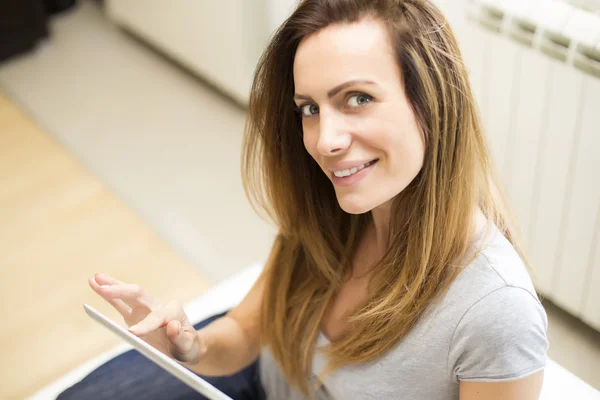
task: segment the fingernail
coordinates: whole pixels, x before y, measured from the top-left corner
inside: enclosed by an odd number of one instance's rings
[[[137,325],[133,325],[129,327],[129,330],[132,331],[132,332],[137,330],[138,328],[138,326]]]

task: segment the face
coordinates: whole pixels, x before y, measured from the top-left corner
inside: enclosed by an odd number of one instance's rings
[[[350,214],[361,214],[379,207],[389,206],[391,199],[404,190],[422,168],[424,155],[424,143],[423,136],[405,93],[400,72],[387,31],[382,23],[371,19],[364,19],[357,23],[331,26],[303,39],[298,48],[294,62],[295,102],[301,114],[305,148],[332,182],[341,208]]]

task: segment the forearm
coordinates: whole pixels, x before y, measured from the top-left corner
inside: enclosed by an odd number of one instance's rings
[[[259,349],[257,345],[253,346],[244,331],[235,319],[224,315],[198,331],[200,342],[205,344],[205,348],[201,349],[202,355],[200,361],[196,363],[182,363],[187,367],[193,371],[201,375],[212,376],[219,376],[230,375],[237,372],[253,362],[258,357]]]

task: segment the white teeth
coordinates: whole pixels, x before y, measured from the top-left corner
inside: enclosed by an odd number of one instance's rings
[[[339,171],[335,171],[334,174],[337,177],[344,177],[352,175],[361,170],[369,166],[375,162],[371,161],[354,168]]]

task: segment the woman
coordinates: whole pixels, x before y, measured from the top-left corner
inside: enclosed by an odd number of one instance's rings
[[[390,399],[531,400],[539,398],[548,345],[546,314],[537,297],[513,219],[497,183],[466,72],[452,31],[438,9],[427,0],[304,0],[276,33],[259,63],[252,88],[243,154],[245,186],[252,199],[278,224],[279,232],[263,273],[240,305],[197,331],[177,303],[162,305],[138,288],[101,275],[89,281],[93,289],[123,314],[130,330],[202,376],[231,376],[220,388],[242,385],[252,386],[251,392],[272,399],[316,398],[321,399]],[[239,381],[241,369],[258,377]]]

